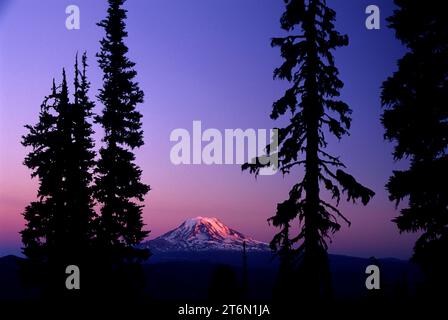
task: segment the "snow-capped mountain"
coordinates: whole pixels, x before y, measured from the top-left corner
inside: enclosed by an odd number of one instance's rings
[[[200,217],[187,219],[178,227],[152,240],[147,241],[141,244],[141,247],[148,248],[154,252],[185,251],[212,251],[216,250],[239,251],[243,251],[243,242],[246,242],[246,251],[269,251],[268,244],[250,238],[228,227],[216,218]]]

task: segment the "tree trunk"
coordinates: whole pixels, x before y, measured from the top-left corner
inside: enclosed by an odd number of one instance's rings
[[[316,25],[316,2],[311,0],[309,4],[308,13],[308,21],[304,24],[305,34],[308,44],[307,64],[309,69],[308,77],[306,81],[308,96],[306,97],[305,110],[307,129],[306,136],[307,138],[305,166],[306,173],[305,178],[306,203],[305,210],[304,271],[304,280],[306,288],[305,292],[308,299],[315,301],[321,296],[321,279],[322,258],[325,253],[320,243],[319,224],[319,205],[320,201],[319,192],[319,160],[318,156],[319,144],[319,121],[322,112],[317,85],[318,61],[319,63],[316,41],[317,36]]]

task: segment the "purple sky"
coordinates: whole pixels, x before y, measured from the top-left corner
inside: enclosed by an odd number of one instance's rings
[[[231,227],[260,240],[269,241],[276,230],[267,224],[266,219],[274,214],[277,203],[284,200],[292,184],[303,175],[300,170],[287,177],[275,176],[255,178],[235,165],[209,166],[175,166],[170,163],[169,153],[173,143],[169,141],[170,132],[177,127],[191,130],[192,120],[201,120],[204,128],[270,128],[277,125],[269,119],[272,102],[280,96],[287,84],[272,79],[273,69],[281,63],[278,50],[270,47],[270,37],[281,35],[279,18],[283,10],[283,0],[157,0],[141,1],[131,0],[127,2],[130,58],[137,63],[138,80],[145,93],[145,103],[139,106],[143,116],[146,145],[137,152],[138,162],[144,173],[143,178],[153,189],[147,197],[144,217],[153,238],[179,225],[186,218],[194,216],[215,216]],[[89,72],[93,98],[100,86],[101,74],[94,55],[98,51],[102,30],[94,24],[106,15],[106,1],[77,0],[73,1],[49,0],[44,1],[0,0],[0,256],[9,253],[18,254],[20,250],[20,231],[25,223],[20,215],[26,205],[35,198],[37,183],[30,179],[30,171],[21,164],[27,152],[19,143],[25,131],[23,125],[36,122],[40,103],[51,87],[52,78],[61,79],[61,68],[65,66],[71,80],[75,53],[87,50],[90,64]],[[381,9],[381,30],[368,31],[364,26],[365,8],[371,1],[327,1],[337,12],[337,28],[350,36],[350,46],[336,51],[336,61],[345,85],[342,95],[354,111],[351,134],[340,142],[331,140],[330,152],[342,156],[351,174],[376,192],[376,197],[368,206],[345,204],[341,207],[353,224],[336,234],[330,252],[350,255],[409,258],[416,235],[399,235],[397,227],[390,221],[397,213],[393,204],[388,201],[384,186],[393,169],[398,167],[391,157],[392,146],[383,141],[383,129],[379,120],[381,112],[379,96],[381,83],[395,68],[396,61],[404,52],[383,20],[392,12],[391,1],[374,1]],[[79,5],[81,15],[81,29],[68,31],[65,27],[65,7],[71,4]],[[98,141],[102,130],[96,128]]]

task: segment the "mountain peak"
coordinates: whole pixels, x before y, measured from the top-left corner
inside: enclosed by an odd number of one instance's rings
[[[269,250],[269,246],[265,243],[247,237],[241,233],[230,228],[220,221],[218,218],[197,216],[186,220],[178,227],[153,240],[148,241],[142,244],[143,247],[147,247],[154,251],[210,251],[219,250],[242,251],[244,241],[248,251],[265,251]]]
[[[214,217],[208,217],[196,216],[198,217],[190,218],[187,219],[183,222],[189,225],[200,224],[212,223],[213,224],[222,224],[222,223],[218,218]]]

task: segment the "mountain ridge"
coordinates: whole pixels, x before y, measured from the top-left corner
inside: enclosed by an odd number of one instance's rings
[[[185,251],[188,252],[213,251],[242,251],[244,242],[248,252],[264,252],[270,250],[269,245],[265,243],[246,236],[243,234],[227,226],[217,218],[197,216],[199,217],[189,218],[176,228],[154,239],[143,242],[140,246],[142,248],[147,248],[155,252]]]

